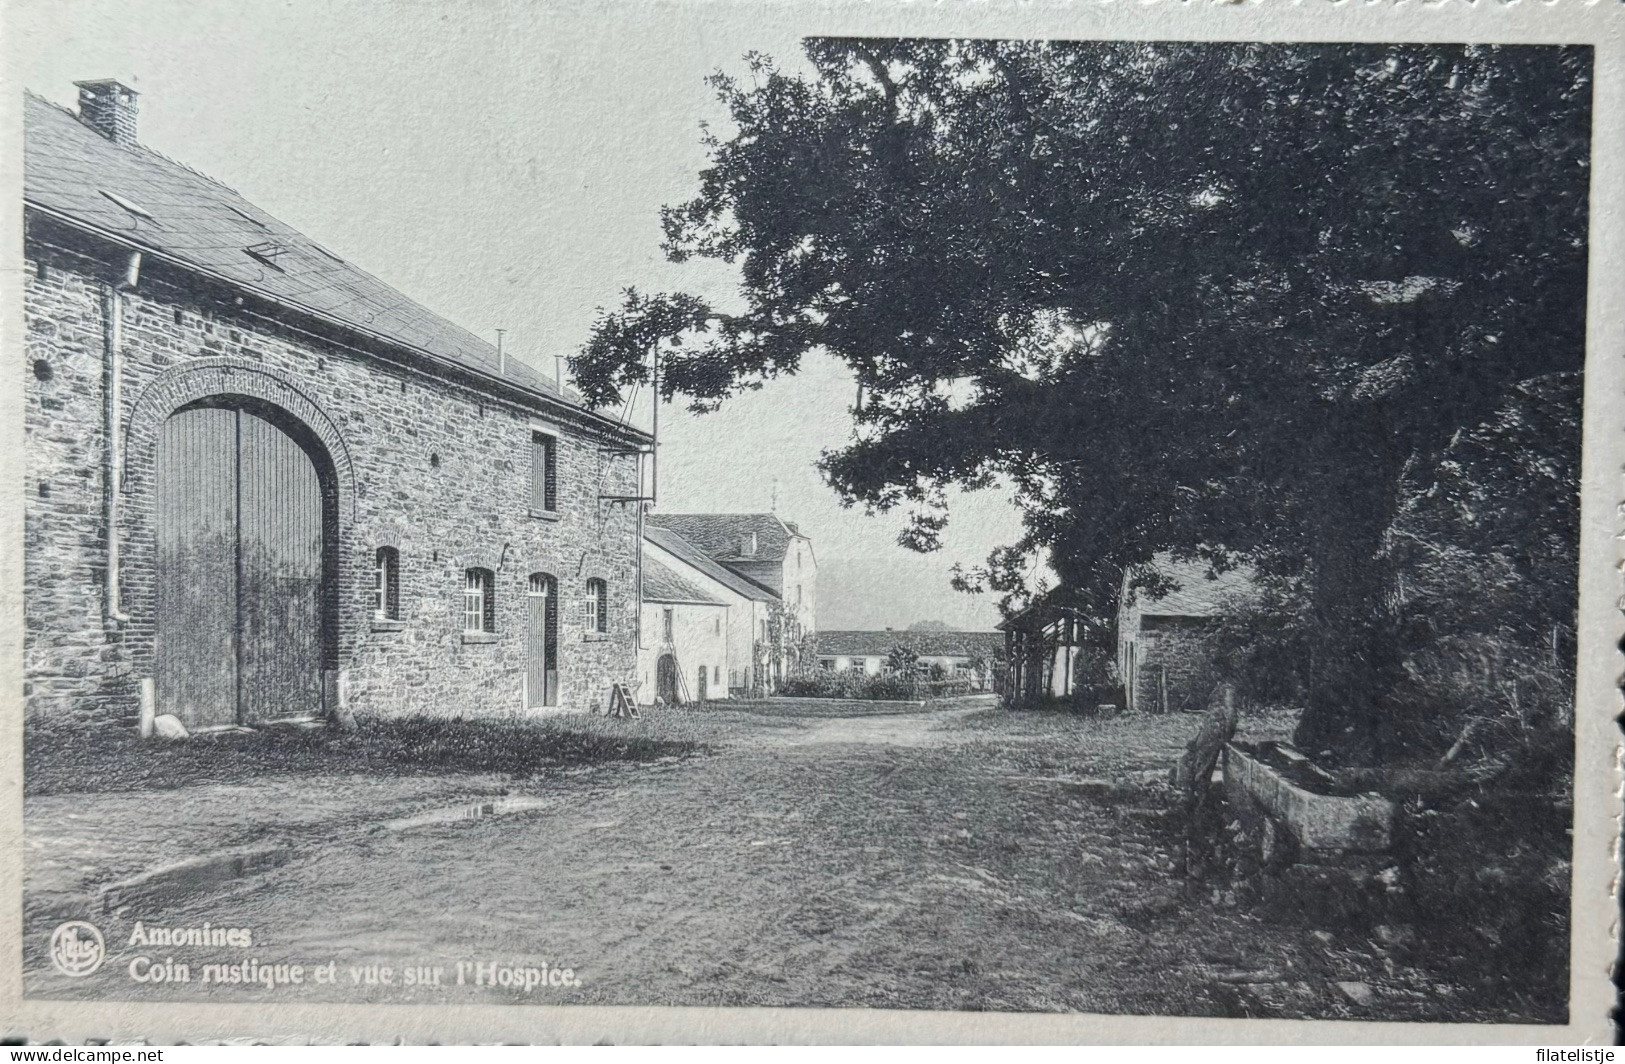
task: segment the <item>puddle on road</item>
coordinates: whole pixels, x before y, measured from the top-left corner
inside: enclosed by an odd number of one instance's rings
[[[401,831],[421,827],[485,819],[491,817],[538,811],[559,804],[560,798],[550,797],[515,796],[467,803],[431,810],[410,816],[386,821],[382,826],[386,831]]]

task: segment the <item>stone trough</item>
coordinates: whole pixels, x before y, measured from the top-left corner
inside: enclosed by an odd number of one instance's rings
[[[1392,801],[1373,792],[1351,790],[1322,770],[1300,752],[1284,743],[1228,743],[1223,752],[1223,780],[1230,803],[1245,819],[1264,818],[1268,851],[1285,849],[1276,842],[1284,832],[1293,847],[1311,858],[1386,853],[1393,843],[1396,807]],[[1265,853],[1266,862],[1274,855]]]

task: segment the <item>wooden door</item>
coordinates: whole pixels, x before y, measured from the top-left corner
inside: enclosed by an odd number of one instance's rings
[[[247,411],[238,411],[239,608],[242,637],[239,682],[240,723],[249,724],[276,718],[319,715],[322,708],[322,649],[321,602],[323,567],[323,499],[317,471],[304,449],[276,425]]]
[[[526,705],[533,708],[558,706],[558,600],[556,579],[548,574],[534,573],[529,578],[527,593],[527,650]]]
[[[161,432],[157,456],[157,542],[155,672],[159,713],[173,713],[191,728],[254,723],[282,717],[313,716],[322,713],[324,506],[320,480],[310,457],[298,443],[271,422],[245,410],[213,407],[181,411],[167,420]]]
[[[237,723],[237,600],[236,413],[232,410],[208,408],[183,411],[169,418],[162,427],[156,454],[156,532],[157,540],[155,674],[158,712],[176,715],[189,728]]]
[[[656,696],[668,704],[675,705],[679,700],[678,694],[677,671],[675,659],[672,654],[665,654],[658,659],[656,673]]]

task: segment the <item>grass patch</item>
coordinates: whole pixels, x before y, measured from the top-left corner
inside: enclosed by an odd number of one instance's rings
[[[630,721],[591,716],[538,718],[521,716],[469,719],[422,716],[396,717],[358,716],[355,735],[239,733],[196,737],[180,744],[140,740],[130,728],[108,727],[86,729],[35,719],[24,727],[25,793],[34,795],[160,789],[212,783],[237,783],[263,776],[361,773],[384,775],[450,772],[500,773],[522,778],[544,768],[610,762],[647,761],[702,752],[707,729],[688,714],[670,713]]]

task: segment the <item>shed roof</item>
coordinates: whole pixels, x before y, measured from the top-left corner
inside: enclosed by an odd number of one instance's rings
[[[806,538],[773,513],[705,514],[668,514],[650,513],[646,519],[647,523],[679,534],[714,560],[724,562],[782,561],[786,557],[791,538]],[[755,553],[747,553],[740,547],[755,533]]]
[[[1255,597],[1254,572],[1249,568],[1243,567],[1216,574],[1212,573],[1208,562],[1200,560],[1178,561],[1165,554],[1158,554],[1151,563],[1158,573],[1174,583],[1174,588],[1162,596],[1150,598],[1142,588],[1135,591],[1137,608],[1142,615],[1181,617],[1207,617],[1218,616],[1233,608],[1235,603]]]
[[[703,591],[657,558],[645,556],[642,574],[643,601],[662,604],[726,605],[723,601]]]
[[[998,632],[859,630],[837,630],[817,632],[817,651],[820,656],[885,657],[897,646],[905,646],[920,657],[992,657],[1004,644],[1004,636]]]
[[[71,224],[112,238],[339,325],[552,401],[586,411],[577,394],[564,391],[518,358],[499,359],[496,347],[413,301],[370,274],[262,210],[225,185],[140,144],[117,144],[86,125],[73,112],[31,93],[25,93],[24,198],[27,205]]]
[[[684,537],[673,531],[649,523],[647,515],[644,536],[647,541],[664,550],[695,570],[745,598],[757,601],[771,602],[779,600],[779,595],[713,560]]]

